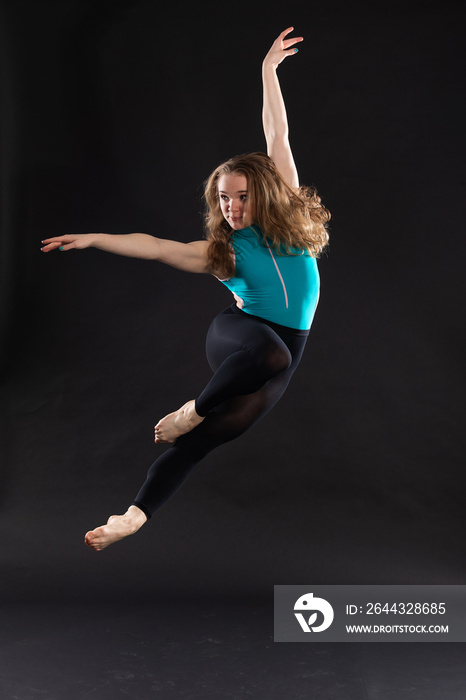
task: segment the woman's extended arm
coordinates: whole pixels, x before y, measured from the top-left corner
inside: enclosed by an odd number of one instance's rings
[[[276,70],[278,66],[286,57],[294,54],[299,49],[291,48],[295,43],[302,41],[304,37],[284,38],[293,30],[293,26],[282,32],[275,41],[265,58],[262,67],[263,91],[263,110],[262,115],[264,132],[267,145],[267,153],[274,162],[286,182],[292,187],[299,187],[299,179],[289,142],[287,114]]]
[[[208,241],[197,241],[186,243],[157,238],[143,233],[119,234],[92,233],[90,234],[70,234],[49,238],[42,241],[44,245],[41,250],[46,253],[56,249],[65,251],[76,249],[80,250],[90,247],[125,256],[156,260],[185,271],[197,273],[216,273],[210,269],[207,252]]]

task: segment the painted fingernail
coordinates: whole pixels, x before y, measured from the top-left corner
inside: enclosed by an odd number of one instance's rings
[[[64,250],[64,247],[62,246],[60,246],[59,250],[62,251]]]
[[[300,50],[297,48],[295,48],[294,51],[296,53]]]

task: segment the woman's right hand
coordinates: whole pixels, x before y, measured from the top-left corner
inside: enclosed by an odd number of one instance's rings
[[[65,251],[75,249],[81,250],[92,246],[95,239],[95,234],[67,234],[46,239],[41,242],[45,245],[40,249],[44,252],[49,252],[58,248],[61,251]]]

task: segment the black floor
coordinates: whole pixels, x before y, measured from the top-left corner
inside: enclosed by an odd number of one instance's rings
[[[171,601],[93,603],[33,603],[11,604],[0,612],[2,631],[0,697],[6,700],[113,700],[124,698],[143,700],[151,698],[190,700],[236,700],[254,698],[269,700],[409,700],[462,700],[466,695],[466,649],[463,644],[411,643],[373,644],[273,643],[273,605],[248,602],[176,601],[175,595]]]

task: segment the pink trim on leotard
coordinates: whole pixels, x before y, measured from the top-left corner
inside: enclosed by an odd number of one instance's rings
[[[288,309],[288,299],[286,287],[282,276],[274,256],[272,250],[267,242],[266,243],[267,247],[270,253],[277,271],[282,284],[285,297],[286,308]]]

